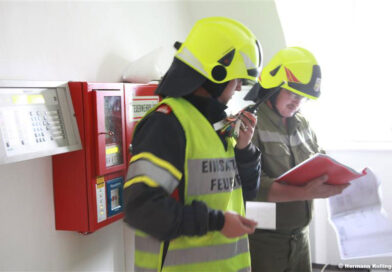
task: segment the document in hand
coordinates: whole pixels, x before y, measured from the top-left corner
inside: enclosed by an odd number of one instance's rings
[[[257,227],[255,228],[262,229],[270,229],[275,230],[276,228],[276,203],[264,202],[246,201],[246,217],[253,220],[257,222]]]
[[[313,179],[326,174],[328,175],[328,179],[327,183],[336,185],[341,184],[349,183],[350,181],[365,175],[365,172],[360,173],[343,164],[338,162],[329,156],[327,155],[318,153],[314,156],[304,161],[280,176],[275,180],[278,182],[284,183],[292,185],[296,185],[300,186],[304,184]]]
[[[381,181],[377,177],[370,169],[366,169],[366,174],[354,182],[341,194],[328,198],[329,210],[329,218],[337,234],[339,248],[342,259],[361,258],[379,256],[392,256],[392,222],[388,217],[383,207],[380,192]]]

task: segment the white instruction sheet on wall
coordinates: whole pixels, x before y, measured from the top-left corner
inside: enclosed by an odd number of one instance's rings
[[[392,255],[392,223],[383,210],[381,199],[379,192],[380,182],[371,170],[367,168],[366,175],[357,179],[352,181],[350,186],[341,194],[328,199],[329,211],[329,218],[335,230],[337,235],[340,253],[342,259],[362,258],[364,257]]]

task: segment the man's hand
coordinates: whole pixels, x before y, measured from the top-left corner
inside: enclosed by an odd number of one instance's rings
[[[233,238],[241,236],[245,234],[252,234],[255,230],[257,223],[256,221],[251,220],[232,212],[225,212],[224,217],[225,215],[225,222],[222,230],[221,231],[222,234],[228,238]]]
[[[309,199],[307,200],[318,198],[326,198],[342,193],[343,190],[347,188],[350,184],[336,185],[330,185],[325,183],[328,179],[328,175],[323,175],[308,182],[304,187],[304,195],[305,199]]]
[[[307,182],[305,186],[296,186],[292,185],[282,184],[275,182],[271,185],[268,197],[268,202],[283,202],[298,201],[311,200],[317,198],[327,198],[331,196],[339,194],[351,184],[337,185],[331,185],[324,183],[328,181],[328,175],[324,175]]]
[[[257,117],[253,114],[249,112],[245,111],[243,111],[240,116],[240,118],[242,122],[239,133],[239,138],[238,136],[236,148],[241,149],[242,149],[248,146],[253,136],[254,131],[257,121]]]

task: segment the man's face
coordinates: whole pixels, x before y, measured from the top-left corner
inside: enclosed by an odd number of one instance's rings
[[[229,82],[223,92],[217,99],[221,103],[226,105],[232,97],[235,91],[241,91],[242,84],[242,80],[240,79],[236,79],[229,81]]]
[[[299,109],[303,101],[307,100],[306,99],[305,97],[301,96],[282,88],[278,95],[277,99],[276,100],[276,107],[279,112],[283,117],[288,118],[293,116]]]

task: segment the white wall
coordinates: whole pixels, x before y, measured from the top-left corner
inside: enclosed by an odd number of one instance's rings
[[[119,2],[115,3],[103,2],[57,2],[53,3],[37,2],[0,2],[0,79],[47,80],[80,80],[117,82],[129,62],[160,46],[167,46],[167,55],[172,55],[171,46],[174,40],[185,35],[184,8],[180,2]],[[124,271],[126,262],[128,266],[131,259],[124,254],[131,254],[130,250],[124,251],[124,239],[132,239],[132,233],[122,222],[118,222],[87,236],[72,232],[55,231],[54,218],[51,158],[47,157],[23,162],[0,166],[0,214],[1,218],[0,231],[0,270],[61,271]]]
[[[169,49],[175,39],[186,34],[185,30],[187,26],[183,4],[179,2],[145,1],[123,2],[67,2],[37,2],[33,1],[14,3],[10,2],[0,2],[0,27],[1,31],[0,56],[0,74],[2,78],[13,79],[39,79],[104,81],[119,81],[122,73],[129,61],[137,58],[153,49],[163,46],[167,49],[168,56],[172,53]]]
[[[0,1],[0,79],[41,80],[79,80],[105,82],[117,82],[130,61],[134,60],[158,47],[164,46],[163,65],[168,66],[171,61],[173,52],[172,45],[175,40],[183,40],[196,19],[207,16],[218,15],[227,16],[240,20],[251,28],[262,42],[266,56],[270,56],[275,46],[282,47],[284,42],[282,32],[273,1],[175,1],[89,2],[33,2],[22,2]],[[16,270],[33,271],[131,271],[132,261],[132,232],[121,222],[117,222],[94,233],[87,236],[71,232],[55,231],[54,220],[52,173],[51,159],[47,157],[6,165],[0,165],[0,271]]]
[[[365,150],[358,149],[354,150],[327,150],[330,155],[339,161],[348,165],[355,169],[361,170],[368,166],[374,172],[381,182],[381,189],[383,206],[390,220],[392,220],[392,183],[390,182],[392,179],[392,150]],[[314,245],[315,249],[314,262],[323,263],[337,264],[341,263],[346,264],[381,264],[392,265],[392,256],[384,257],[365,258],[350,260],[341,260],[339,253],[336,235],[334,230],[328,221],[327,204],[326,200],[316,200],[315,204],[314,227],[316,237]],[[365,196],[357,196],[360,197],[367,197]]]
[[[189,1],[188,10],[189,18],[193,21],[204,17],[213,16],[226,16],[240,21],[249,27],[254,33],[259,40],[263,48],[264,56],[264,64],[266,64],[278,48],[283,48],[285,45],[285,41],[279,17],[278,16],[276,6],[274,0],[244,1],[239,1],[222,0],[218,1]]]

